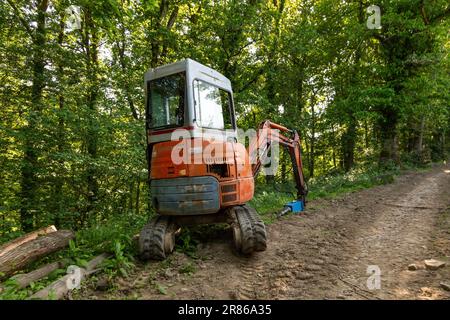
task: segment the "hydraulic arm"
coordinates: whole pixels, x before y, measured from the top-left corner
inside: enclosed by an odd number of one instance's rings
[[[259,125],[257,136],[257,139],[253,139],[250,149],[250,158],[252,165],[253,176],[256,177],[260,170],[262,165],[267,157],[268,153],[274,142],[278,143],[285,147],[289,153],[292,161],[293,173],[296,185],[297,193],[297,200],[301,200],[304,204],[308,190],[304,179],[300,145],[300,139],[297,131],[289,129],[285,127],[266,120]]]

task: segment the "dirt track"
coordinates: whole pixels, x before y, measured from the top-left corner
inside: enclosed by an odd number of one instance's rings
[[[111,291],[97,291],[94,282],[85,287],[77,298],[88,299],[122,299],[126,298],[149,299],[402,299],[450,299],[450,293],[439,287],[441,281],[450,281],[450,165],[434,167],[431,171],[409,173],[398,177],[394,183],[348,194],[338,199],[311,201],[305,213],[299,216],[290,216],[268,226],[268,250],[250,258],[240,257],[233,252],[230,231],[215,231],[209,241],[203,241],[196,252],[201,259],[191,259],[181,253],[176,253],[166,262],[140,265],[128,279],[119,279]],[[381,289],[371,290],[367,286],[367,266],[378,266],[381,273]],[[431,258],[447,261],[447,266],[436,271],[430,271],[423,268],[423,260]],[[407,266],[415,262],[421,269],[410,272]]]

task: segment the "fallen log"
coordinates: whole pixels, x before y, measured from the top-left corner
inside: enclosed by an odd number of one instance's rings
[[[65,266],[65,264],[62,260],[58,262],[55,262],[47,264],[37,269],[25,274],[17,274],[9,279],[14,280],[15,286],[20,289],[27,287],[31,283],[39,280],[50,274],[52,272]],[[0,286],[0,294],[4,290],[4,286]]]
[[[33,240],[39,237],[40,236],[52,233],[57,231],[56,227],[53,225],[43,228],[37,230],[24,235],[20,237],[10,241],[0,246],[0,257],[19,246],[25,243]]]
[[[65,263],[61,261],[55,262],[47,264],[37,269],[25,274],[18,274],[12,277],[15,282],[16,286],[21,289],[26,287],[32,282],[38,281],[48,275],[52,272],[65,266]]]
[[[76,266],[69,266],[68,270],[68,274],[60,278],[45,288],[39,291],[32,295],[29,299],[56,299],[58,300],[63,298],[72,290],[79,287],[82,281],[88,276],[98,271],[96,267],[109,257],[109,254],[104,253],[94,258],[88,262],[85,268],[80,268]]]
[[[44,256],[57,251],[67,246],[70,240],[74,238],[74,232],[67,230],[59,230],[46,235],[38,237],[35,239],[24,243],[10,250],[0,257],[0,273],[5,277],[9,276],[16,271],[21,269],[30,263]]]

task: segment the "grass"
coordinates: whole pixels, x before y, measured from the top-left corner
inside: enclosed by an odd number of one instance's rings
[[[188,262],[179,269],[179,273],[184,274],[190,275],[195,273],[196,272],[196,268],[194,264],[192,262]]]
[[[188,256],[195,259],[197,258],[197,253],[196,255],[198,241],[193,234],[192,230],[184,228],[183,227],[181,234],[177,237],[176,242],[175,250],[179,252],[183,252],[184,253]]]
[[[125,212],[116,215],[107,221],[93,222],[91,223],[92,227],[77,232],[76,239],[77,244],[82,250],[96,253],[99,252],[114,252],[116,249],[116,243],[117,241],[123,245],[127,250],[131,250],[134,248],[133,243],[133,235],[138,234],[147,221],[147,215],[143,214],[137,215],[132,212]]]
[[[163,295],[167,295],[168,294],[167,289],[168,288],[158,283],[155,283],[154,286],[156,290],[157,290],[159,294]]]

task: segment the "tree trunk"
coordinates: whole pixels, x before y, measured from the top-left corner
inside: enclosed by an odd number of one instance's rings
[[[337,167],[336,164],[336,157],[335,144],[336,146],[335,138],[335,134],[334,125],[331,125],[332,137],[332,153],[333,167],[335,171]]]
[[[46,13],[48,6],[48,0],[42,0],[37,2],[37,24],[32,43],[33,56],[32,63],[31,105],[27,118],[27,125],[23,128],[24,138],[24,156],[21,169],[21,186],[20,197],[21,201],[20,210],[20,217],[22,228],[26,232],[33,229],[34,219],[34,215],[33,210],[36,206],[36,191],[38,186],[36,177],[38,157],[37,151],[36,130],[42,110],[42,95],[45,84],[44,76],[45,62],[45,51],[44,47],[46,42]]]
[[[30,263],[44,256],[57,251],[67,246],[70,240],[74,238],[74,232],[67,230],[62,230],[60,231],[56,231],[44,236],[39,237],[31,241],[29,241],[7,252],[0,257],[0,272],[7,276],[11,275],[15,271],[21,269]]]
[[[356,127],[357,123],[352,113],[350,116],[349,122],[347,123],[347,127],[342,137],[343,162],[343,166],[346,173],[353,167],[354,163],[354,152],[356,137]]]
[[[306,138],[303,140],[305,144],[305,150],[303,163],[306,163],[309,167],[309,160],[311,156],[310,151],[309,143],[308,142],[308,138],[306,134],[306,132],[304,136]],[[309,176],[308,179],[310,178]],[[309,171],[308,172],[309,174]]]
[[[380,120],[379,125],[381,140],[381,149],[379,159],[380,165],[386,164],[391,161],[397,163],[399,162],[398,151],[397,130],[397,126],[398,116],[396,111],[391,108],[387,107],[382,113],[382,117]]]
[[[86,103],[89,110],[89,115],[87,128],[88,134],[86,138],[86,146],[87,152],[91,159],[93,160],[97,159],[98,143],[97,103],[99,91],[99,84],[98,45],[99,39],[98,39],[96,27],[92,18],[90,10],[86,8],[84,17],[85,25],[83,32],[86,63],[86,71],[89,82],[86,95]],[[91,213],[95,210],[95,206],[97,202],[99,189],[98,183],[96,175],[97,171],[93,164],[88,164],[86,170],[86,179],[88,191],[87,196],[87,214]],[[86,223],[86,214],[82,216],[82,223]]]
[[[129,187],[129,193],[128,210],[129,212],[133,211],[133,194],[135,189],[134,188],[134,181],[131,181]]]
[[[315,163],[315,140],[316,126],[316,121],[315,116],[316,118],[314,105],[315,103],[315,99],[311,99],[311,136],[310,147],[309,166],[308,165],[309,172],[309,177],[312,178],[314,177]]]
[[[123,74],[127,74],[128,70],[128,67],[126,63],[125,57],[126,35],[126,29],[124,24],[122,20],[120,32],[121,32],[121,39],[116,41],[116,45],[118,52],[118,60]],[[132,115],[134,119],[139,120],[139,117],[131,95],[131,83],[132,83],[130,79],[125,79],[125,82],[123,84],[123,89],[125,97],[129,105],[130,110]]]
[[[62,58],[61,56],[57,64],[57,76],[60,86],[58,90],[58,104],[59,109],[57,131],[57,149],[58,153],[62,154],[66,146],[65,139],[65,125],[63,113],[65,104],[64,93],[65,87],[63,86],[64,80],[64,68]],[[58,169],[59,173],[56,178],[53,188],[54,199],[53,212],[55,225],[59,228],[62,222],[61,215],[64,205],[63,188],[64,182],[63,173],[59,170],[63,168],[64,162],[62,159],[57,160],[59,168]],[[64,27],[65,29],[64,15],[61,15],[60,18],[58,38],[58,45],[62,47],[64,38]]]
[[[423,139],[423,136],[425,124],[425,118],[423,115],[420,124],[419,133],[415,148],[415,150],[419,158],[420,160],[422,156]]]
[[[351,170],[354,165],[354,151],[356,144],[356,133],[357,121],[355,116],[355,112],[353,107],[347,107],[345,111],[348,117],[347,122],[347,127],[342,137],[342,151],[343,157],[342,162],[344,171],[347,172]],[[360,62],[362,55],[361,47],[359,44],[355,51],[355,55],[354,62],[352,67],[353,69],[350,75],[350,86],[357,82],[358,76],[358,72],[360,68]],[[359,0],[358,17],[358,21],[360,25],[364,24],[364,8],[363,1]]]
[[[137,216],[139,213],[140,207],[139,209],[140,203],[140,191],[141,183],[139,178],[138,176],[137,184],[136,195],[135,208],[135,212]]]
[[[367,120],[366,118],[364,121],[364,140],[365,148],[368,149],[369,147],[369,139],[368,134],[369,136],[369,130]]]
[[[281,156],[280,154],[281,168],[281,179],[282,183],[286,183],[287,179],[287,171],[286,156],[286,152],[287,151],[283,150]]]
[[[40,236],[52,233],[57,231],[56,227],[52,225],[47,227],[46,227],[32,232],[20,237],[6,243],[1,246],[0,247],[0,258],[8,252],[25,243],[33,240],[39,237]]]

